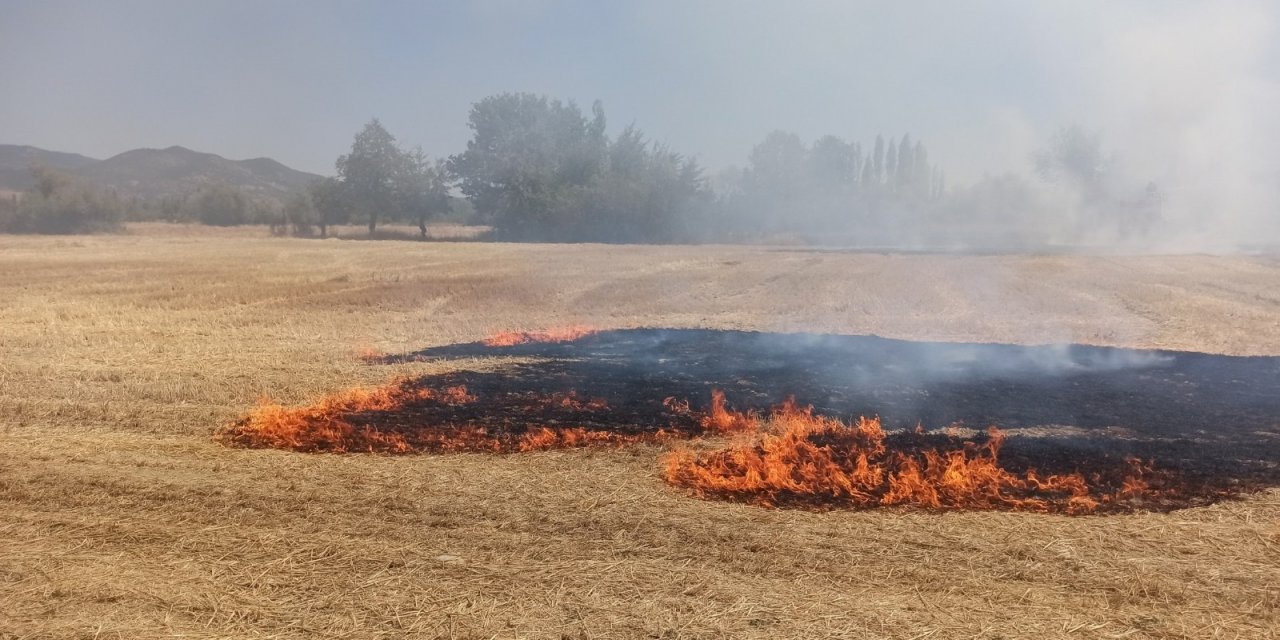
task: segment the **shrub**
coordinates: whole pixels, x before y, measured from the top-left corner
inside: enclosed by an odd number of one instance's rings
[[[224,183],[212,183],[202,187],[186,202],[187,216],[204,224],[219,226],[231,226],[249,223],[250,204],[247,198],[237,189]]]
[[[119,231],[127,207],[114,193],[92,188],[65,175],[45,169],[37,169],[37,188],[20,199],[11,200],[0,212],[0,231],[16,233],[69,234]]]

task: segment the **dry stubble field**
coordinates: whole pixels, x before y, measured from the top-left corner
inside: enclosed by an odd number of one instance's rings
[[[1070,518],[1034,514],[889,511],[810,513],[695,500],[661,482],[654,447],[517,454],[423,456],[317,455],[223,448],[210,435],[267,395],[288,402],[401,373],[437,372],[442,363],[369,366],[355,357],[367,347],[393,353],[481,338],[497,330],[587,323],[602,328],[655,326],[853,333],[912,339],[1027,343],[1066,342],[1280,356],[1280,259],[1259,257],[1077,257],[881,255],[738,247],[633,247],[326,241],[171,234],[64,238],[0,237],[0,638],[63,637],[820,638],[1268,638],[1280,625],[1280,491],[1170,514]]]

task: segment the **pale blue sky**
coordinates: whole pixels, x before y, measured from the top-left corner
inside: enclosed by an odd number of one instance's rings
[[[106,157],[134,147],[178,144],[235,158],[269,156],[301,169],[327,174],[361,125],[375,115],[404,143],[439,157],[461,151],[467,139],[466,112],[474,100],[501,91],[533,91],[589,104],[601,98],[614,131],[633,121],[648,134],[717,168],[742,161],[752,145],[773,129],[791,130],[810,140],[827,132],[866,142],[878,133],[921,137],[952,175],[963,179],[1005,169],[1026,169],[1028,155],[1054,128],[1072,121],[1100,131],[1117,146],[1143,146],[1160,163],[1186,143],[1204,146],[1224,120],[1245,119],[1244,129],[1224,132],[1226,146],[1278,132],[1267,113],[1278,93],[1276,2],[1037,2],[984,0],[897,2],[574,2],[495,0],[474,3],[269,1],[76,2],[0,0],[0,141]]]

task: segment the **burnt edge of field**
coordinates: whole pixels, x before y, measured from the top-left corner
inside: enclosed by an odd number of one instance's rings
[[[412,379],[405,384],[436,388],[461,384],[484,400],[465,407],[424,407],[408,413],[360,416],[361,423],[394,429],[445,419],[515,433],[531,425],[564,425],[611,432],[697,431],[691,415],[671,410],[666,398],[686,399],[695,412],[704,410],[714,388],[723,390],[731,407],[766,410],[792,396],[822,416],[880,416],[887,428],[904,430],[891,436],[893,444],[908,449],[945,444],[945,436],[910,434],[918,426],[930,432],[947,426],[980,430],[995,425],[1011,435],[1001,453],[1001,464],[1014,471],[1033,468],[1049,473],[1108,469],[1126,458],[1140,458],[1177,475],[1201,497],[1176,509],[1280,485],[1280,358],[1069,345],[1026,346],[1002,344],[921,342],[866,336],[768,333],[695,329],[627,329],[596,332],[570,341],[493,346],[480,342],[433,347],[412,353],[367,359],[375,364],[510,356],[530,360],[483,372],[462,370]],[[604,399],[608,410],[581,410],[531,400],[571,391],[579,398]]]

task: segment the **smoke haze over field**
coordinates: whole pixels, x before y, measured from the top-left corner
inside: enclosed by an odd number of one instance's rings
[[[1109,231],[1093,232],[1076,191],[1051,187],[1012,205],[1053,244],[1108,244],[1122,241],[1158,250],[1213,250],[1280,242],[1280,9],[1272,2],[997,2],[827,3],[489,1],[455,5],[315,3],[10,2],[0,7],[0,141],[106,157],[131,148],[180,144],[234,158],[270,156],[297,168],[327,175],[359,126],[375,114],[405,143],[438,158],[463,151],[468,140],[467,113],[472,102],[501,91],[526,91],[576,100],[585,107],[598,97],[607,108],[611,136],[633,121],[654,139],[696,157],[712,172],[743,163],[770,130],[794,131],[808,144],[828,133],[868,144],[879,134],[924,140],[952,190],[974,188],[960,199],[968,209],[995,209],[1009,197],[983,178],[1014,174],[1036,183],[1032,158],[1062,126],[1075,125],[1098,136],[1106,161],[1104,170],[1126,199],[1150,182],[1160,186],[1163,221],[1134,240]],[[892,238],[938,244],[913,228]],[[990,225],[1009,227],[999,216]]]

